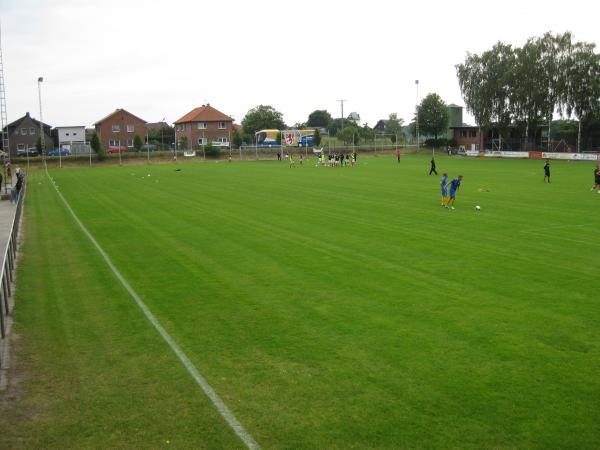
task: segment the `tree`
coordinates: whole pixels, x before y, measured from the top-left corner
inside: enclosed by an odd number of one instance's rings
[[[355,126],[348,126],[342,130],[338,131],[336,137],[340,140],[345,144],[348,145],[352,144],[357,145],[360,140],[359,129]]]
[[[577,138],[578,132],[578,122],[573,120],[558,120],[553,122],[552,123],[550,137],[553,140],[563,140],[572,145],[576,145]]]
[[[543,48],[538,39],[530,37],[522,48],[517,48],[512,86],[511,105],[511,111],[514,120],[525,124],[525,138],[528,145],[529,141],[530,130],[535,130],[540,123],[547,117],[550,106],[548,95],[548,83],[545,70],[539,62],[542,58]]]
[[[358,131],[361,140],[368,141],[374,141],[375,137],[375,133],[373,129],[366,123],[361,127],[360,128],[355,125],[353,125]]]
[[[577,43],[568,59],[568,78],[566,102],[567,115],[573,113],[579,119],[577,146],[577,151],[580,152],[581,148],[581,137],[582,121],[586,121],[596,117],[600,117],[600,56],[594,52],[595,44],[589,43]]]
[[[243,140],[242,136],[237,129],[234,129],[233,131],[232,138],[232,142],[233,146],[238,148],[242,145],[243,141]]]
[[[316,110],[309,114],[307,124],[308,127],[317,127],[328,128],[333,119],[331,115],[328,111],[324,110]]]
[[[447,106],[438,94],[432,93],[425,97],[419,106],[419,127],[423,134],[427,134],[434,135],[436,142],[438,138],[438,135],[444,132],[447,128],[449,119]]]
[[[544,80],[546,84],[548,132],[548,136],[550,136],[553,115],[555,110],[562,114],[566,104],[566,91],[567,81],[566,77],[568,66],[568,58],[572,51],[572,35],[568,32],[561,34],[553,35],[548,32],[537,42],[540,47],[541,64],[544,71]],[[548,149],[550,149],[550,138],[548,141]]]
[[[396,113],[390,113],[388,119],[385,123],[385,134],[389,135],[390,139],[391,139],[392,143],[396,143],[397,137],[402,136],[403,134],[403,122],[404,122],[402,118],[398,118]]]
[[[176,145],[176,150],[178,146],[179,148],[184,150],[188,149],[188,140],[187,136],[182,136],[179,141],[179,146]]]
[[[331,121],[329,125],[329,132],[330,136],[335,137],[340,129],[353,126],[356,127],[355,123],[346,119],[336,118]]]
[[[98,136],[96,132],[94,130],[90,143],[91,148],[97,155],[98,160],[103,160],[106,156]]]
[[[525,130],[525,140],[529,140],[530,130],[535,130],[542,121],[547,121],[549,134],[554,112],[575,114],[581,123],[588,122],[598,115],[600,83],[598,75],[599,57],[594,51],[595,44],[573,42],[571,33],[561,34],[546,33],[541,37],[529,38],[520,49],[499,42],[490,50],[480,55],[467,54],[465,62],[456,66],[459,85],[468,111],[473,114],[479,127],[487,127],[493,123],[501,130],[506,130],[511,122]]]
[[[283,120],[283,115],[271,106],[265,105],[259,105],[252,109],[247,113],[242,121],[242,124],[244,131],[252,136],[258,131],[264,129],[277,129],[279,130],[287,128]]]
[[[513,79],[515,63],[515,55],[511,46],[498,42],[492,49],[483,53],[481,58],[484,71],[483,81],[484,83],[484,90],[489,99],[490,121],[495,123],[499,131],[500,147],[502,147],[502,135],[506,136],[511,121],[510,106],[510,98],[514,84]]]
[[[319,129],[315,129],[313,141],[315,146],[320,146],[321,142],[322,139],[320,134]]]
[[[481,128],[487,126],[491,120],[491,111],[492,107],[488,97],[487,87],[484,82],[484,67],[480,55],[468,53],[465,62],[456,66],[459,85],[467,110],[472,114],[478,127],[481,135]]]
[[[133,145],[135,149],[135,150],[139,152],[140,151],[143,144],[143,142],[139,135],[137,134],[134,136]]]

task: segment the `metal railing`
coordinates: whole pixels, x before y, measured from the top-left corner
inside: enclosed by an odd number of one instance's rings
[[[14,217],[11,226],[8,241],[4,252],[1,272],[0,275],[0,337],[5,340],[6,334],[7,318],[10,313],[9,300],[12,294],[12,286],[14,279],[14,274],[17,251],[17,241],[20,221],[24,200],[26,183],[23,183],[23,186],[18,195]],[[2,367],[2,362],[0,359],[0,367]]]

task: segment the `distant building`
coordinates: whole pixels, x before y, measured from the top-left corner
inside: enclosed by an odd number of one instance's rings
[[[356,112],[351,112],[347,118],[347,120],[351,121],[352,122],[359,127],[363,126],[361,124],[361,122],[360,115]]]
[[[60,149],[67,149],[73,154],[85,154],[89,153],[89,146],[86,145],[86,131],[85,126],[62,126],[54,128],[56,140]]]
[[[542,140],[544,137],[545,126],[539,126],[535,129],[529,130],[529,139],[525,139],[525,130],[513,125],[509,126],[507,130],[504,132],[505,136],[501,140],[498,128],[493,126],[486,129],[481,129],[477,126],[466,125],[465,124],[455,127],[451,127],[453,134],[453,138],[456,143],[456,149],[473,150],[490,150],[529,151],[542,149]]]
[[[385,127],[388,121],[389,120],[382,119],[380,120],[379,120],[373,128],[374,131],[378,134],[384,134],[385,130]]]
[[[102,145],[106,149],[124,147],[128,150],[132,150],[134,146],[134,136],[138,134],[143,141],[147,134],[146,121],[138,117],[123,109],[117,109],[102,119],[95,123],[95,129]]]
[[[26,115],[7,125],[4,131],[8,134],[10,148],[8,152],[12,156],[16,156],[19,150],[35,149],[40,135],[40,122],[30,116],[28,111]],[[51,125],[43,124],[44,138],[44,146],[46,150],[54,148],[54,141],[51,134]]]
[[[445,134],[446,139],[454,139],[454,133],[452,129],[454,127],[459,127],[463,125],[463,107],[459,106],[455,104],[448,104],[448,116],[449,114],[448,128]]]
[[[230,146],[231,135],[233,132],[233,118],[217,110],[208,103],[194,109],[183,116],[175,122],[175,132],[177,142],[181,142],[182,138],[186,138],[188,148],[198,148],[210,142],[218,146]]]

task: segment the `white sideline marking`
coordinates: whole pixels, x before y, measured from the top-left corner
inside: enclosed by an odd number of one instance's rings
[[[220,414],[227,422],[237,435],[246,445],[249,449],[258,450],[261,448],[246,430],[205,379],[198,371],[193,364],[178,345],[163,327],[119,271],[114,265],[107,254],[101,247],[92,235],[82,223],[61,193],[46,168],[46,173],[52,184],[56,192],[76,222],[98,251],[117,278],[128,292],[150,322],[168,344],[192,377],[209,398]]]

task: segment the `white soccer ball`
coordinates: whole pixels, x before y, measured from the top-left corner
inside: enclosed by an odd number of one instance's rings
[[[478,205],[476,205],[475,208],[476,211],[480,211],[481,207]]]

